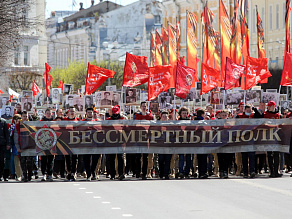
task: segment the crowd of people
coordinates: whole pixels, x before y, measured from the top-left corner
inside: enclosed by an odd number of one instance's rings
[[[21,123],[25,121],[89,121],[112,120],[123,120],[127,119],[142,120],[159,120],[163,121],[174,120],[207,120],[236,118],[237,119],[246,118],[250,119],[259,118],[277,119],[284,118],[292,118],[292,113],[285,111],[281,114],[277,108],[275,101],[269,101],[268,104],[260,103],[258,108],[252,106],[241,102],[237,108],[233,110],[231,109],[215,110],[211,104],[205,108],[198,108],[190,112],[189,108],[183,106],[178,109],[159,111],[155,116],[151,111],[147,109],[147,102],[141,102],[139,110],[130,118],[122,113],[119,105],[114,105],[105,115],[92,108],[87,108],[84,117],[77,116],[75,106],[70,107],[65,113],[62,109],[57,109],[55,118],[53,118],[52,109],[47,108],[43,117],[39,118],[36,113],[29,115],[26,111],[22,111],[20,103],[16,105],[12,123],[8,124],[5,119],[0,118],[0,181],[8,181],[13,180],[25,182],[38,179],[51,182],[55,179],[63,179],[67,181],[74,181],[79,177],[83,177],[89,181],[99,179],[99,174],[104,174],[108,178],[122,180],[128,175],[145,180],[154,176],[163,179],[177,178],[182,179],[196,178],[205,179],[211,176],[226,178],[231,174],[245,178],[253,178],[264,172],[268,173],[269,177],[281,177],[284,171],[288,172],[292,171],[292,157],[290,153],[283,153],[275,151],[265,152],[220,153],[216,154],[105,154],[64,155],[28,156],[21,156],[21,138],[20,133]]]

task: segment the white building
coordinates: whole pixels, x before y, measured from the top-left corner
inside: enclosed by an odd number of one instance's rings
[[[156,28],[161,29],[162,11],[160,2],[155,0],[141,0],[124,7],[109,1],[101,2],[86,9],[82,9],[74,14],[64,18],[64,22],[60,22],[56,25],[55,32],[47,31],[48,40],[48,64],[54,68],[59,67],[66,67],[70,60],[89,62],[93,60],[108,60],[109,56],[111,61],[124,61],[126,52],[130,52],[137,55],[142,55],[149,56],[149,51],[150,43],[147,39],[147,35]]]
[[[36,25],[30,26],[20,33],[20,42],[14,45],[15,49],[14,52],[9,59],[7,66],[3,70],[4,74],[1,75],[0,85],[1,89],[6,91],[10,85],[11,81],[11,77],[22,74],[31,74],[42,75],[44,71],[45,67],[45,63],[47,60],[47,40],[45,32],[45,0],[31,0],[32,2],[29,10],[25,13],[28,24],[33,23]],[[18,86],[17,89],[21,89]]]

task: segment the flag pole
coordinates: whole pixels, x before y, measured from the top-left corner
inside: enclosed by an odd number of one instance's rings
[[[189,63],[188,62],[188,43],[187,42],[188,38],[187,34],[188,36],[188,10],[186,10],[186,65],[187,67]]]
[[[173,120],[175,120],[175,96],[174,94],[174,98],[173,111]]]
[[[221,87],[223,87],[223,82],[222,84],[223,79],[223,75],[222,72],[223,74],[222,63],[222,37],[221,32],[222,34],[221,27],[221,0],[219,0],[219,24],[220,40],[220,52],[221,50],[220,56],[221,68],[220,66],[221,81]],[[224,110],[224,107],[223,108]]]

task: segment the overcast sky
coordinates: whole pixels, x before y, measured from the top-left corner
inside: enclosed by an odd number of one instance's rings
[[[51,11],[66,10],[72,10],[72,3],[74,0],[46,0],[46,18],[50,16]],[[80,7],[79,3],[82,2],[83,2],[83,7],[86,8],[90,7],[91,3],[91,0],[75,0],[76,3],[75,7],[73,7],[73,10],[77,11]],[[123,5],[127,5],[137,1],[139,0],[109,0],[112,2]],[[95,0],[95,4],[99,3],[101,1],[99,0]],[[105,1],[107,0],[103,0]]]

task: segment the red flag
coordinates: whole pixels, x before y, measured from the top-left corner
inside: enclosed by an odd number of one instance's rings
[[[290,53],[286,53],[284,63],[282,75],[281,81],[280,85],[285,86],[292,86],[292,54]]]
[[[156,65],[162,65],[162,60],[163,62],[162,57],[162,37],[156,29],[156,35],[155,42],[156,48],[155,46],[156,51],[155,49],[156,53],[155,51],[156,62]]]
[[[93,93],[99,86],[101,86],[104,81],[108,78],[114,78],[112,77],[116,74],[115,73],[114,71],[98,67],[99,66],[91,65],[88,61],[88,66],[86,82],[85,89],[85,94],[89,95]]]
[[[163,60],[163,65],[168,65],[169,62],[168,57],[168,50],[169,46],[168,37],[168,33],[167,29],[163,27],[162,30],[162,38],[163,44],[162,42],[163,46],[162,48]]]
[[[195,14],[191,12],[187,11],[187,29],[186,27],[187,35],[187,66],[188,66],[196,70],[197,72],[197,39],[196,34],[197,22],[197,18]],[[195,87],[195,83],[194,82],[192,87]]]
[[[148,99],[149,101],[155,99],[160,93],[168,90],[169,88],[169,80],[171,76],[171,66],[156,66],[154,67],[150,67],[149,70],[148,92]]]
[[[245,83],[243,79],[242,82],[241,89],[243,90],[247,90],[251,88],[262,81],[271,76],[271,74],[268,69],[268,64],[267,66],[268,59],[266,58],[257,58],[247,57],[246,68],[246,74],[241,78],[245,78]]]
[[[217,70],[206,65],[207,64],[202,63],[202,74],[201,91],[201,95],[204,94],[217,87],[220,82],[220,71]]]
[[[46,92],[47,98],[50,94],[50,88],[53,78],[49,73],[49,72],[51,69],[51,68],[46,62],[45,64],[45,69],[46,69],[43,75],[45,80],[46,88]]]
[[[39,93],[43,93],[41,91],[35,82],[34,80],[33,82],[32,88],[33,94],[33,96],[35,96]]]
[[[176,76],[175,95],[181,98],[185,99],[189,93],[190,90],[194,81],[197,82],[198,82],[198,80],[196,74],[197,73],[196,70],[189,67],[185,66],[180,62],[177,62],[176,75]]]
[[[129,53],[126,53],[126,58],[124,70],[123,82],[123,86],[134,87],[145,83],[148,82],[149,74],[149,68],[147,62],[147,57],[143,56],[136,56]]]
[[[0,88],[0,94],[3,94],[3,92]]]
[[[173,88],[175,87],[175,70],[178,56],[177,47],[177,30],[174,26],[169,23],[168,22],[169,40],[169,63],[172,67],[171,77],[170,82],[170,87]]]
[[[61,80],[59,82],[58,88],[61,88],[62,93],[63,91],[63,84]]]
[[[230,58],[226,57],[225,75],[225,84],[224,89],[226,90],[234,88],[239,86],[239,80],[244,73],[245,69],[245,66],[241,65],[238,65],[233,62]]]
[[[150,66],[152,67],[156,65],[155,60],[156,62],[155,51],[155,38],[154,34],[151,33],[150,36],[151,36],[150,45]]]

